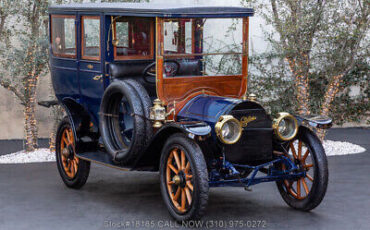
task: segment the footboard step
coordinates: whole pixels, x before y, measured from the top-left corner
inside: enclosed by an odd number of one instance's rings
[[[100,164],[117,169],[125,171],[130,171],[131,169],[131,168],[120,165],[115,164],[112,160],[112,158],[108,153],[101,151],[97,151],[95,152],[85,152],[77,154],[78,157],[85,160],[90,161],[94,163]]]

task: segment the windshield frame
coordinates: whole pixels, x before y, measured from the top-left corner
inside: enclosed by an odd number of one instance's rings
[[[242,55],[242,70],[240,75],[214,76],[177,76],[173,78],[164,77],[163,65],[164,65],[164,57],[191,57],[195,55],[216,55],[212,53],[190,54],[164,54],[164,21],[176,19],[177,18],[164,18],[156,17],[156,82],[157,96],[165,105],[176,104],[180,104],[192,97],[201,94],[205,94],[223,96],[237,98],[241,98],[247,92],[248,64],[248,37],[249,17],[229,17],[232,18],[242,18],[242,52],[239,54]],[[229,89],[226,89],[225,84],[226,83]],[[216,53],[218,55],[224,53]],[[178,89],[181,87],[182,91]]]

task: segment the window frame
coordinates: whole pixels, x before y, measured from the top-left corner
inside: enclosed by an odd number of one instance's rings
[[[142,55],[138,55],[122,56],[118,56],[117,53],[117,47],[115,46],[113,46],[114,52],[114,60],[149,60],[154,59],[154,27],[155,21],[150,18],[143,18],[151,22],[150,23],[150,51],[149,55],[146,56]],[[114,33],[113,37],[117,37],[116,23],[116,19],[113,24],[114,29]],[[136,17],[132,17],[128,16],[123,18],[129,18],[129,19],[133,18],[134,19]]]
[[[101,59],[101,18],[100,16],[82,15],[81,18],[81,59],[85,60],[100,61]],[[90,56],[84,55],[84,43],[85,39],[84,26],[84,20],[85,20],[88,19],[99,20],[99,40],[98,45],[99,43],[98,51],[99,49],[99,55],[97,56]]]
[[[75,22],[74,26],[75,28],[75,41],[74,54],[56,53],[55,53],[53,48],[52,47],[52,52],[53,56],[57,57],[66,58],[76,59],[77,57],[77,27]],[[75,21],[76,22],[76,16],[74,15],[69,15],[55,14],[51,14],[50,33],[50,45],[53,46],[53,22],[54,18],[61,18],[65,19],[70,18],[74,19]]]

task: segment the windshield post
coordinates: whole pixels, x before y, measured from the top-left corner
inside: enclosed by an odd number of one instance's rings
[[[243,46],[242,69],[242,75],[243,77],[241,89],[242,91],[242,95],[244,95],[247,93],[248,83],[248,55],[249,45],[248,47],[249,41],[249,19],[248,17],[244,17],[243,20]]]
[[[156,17],[156,51],[155,49],[156,55],[156,89],[158,98],[163,98],[163,90],[160,90],[163,84],[163,34],[162,30],[163,26],[163,18]]]

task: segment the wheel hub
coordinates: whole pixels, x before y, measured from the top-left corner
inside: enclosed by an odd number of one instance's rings
[[[67,158],[69,159],[73,159],[74,158],[74,154],[73,154],[74,152],[73,147],[70,145],[67,146],[67,147],[62,150],[62,155]]]
[[[71,155],[70,154],[69,148],[64,148],[62,151],[62,155],[67,158]]]
[[[176,185],[180,185],[181,181],[181,179],[179,175],[175,175],[172,180]]]

